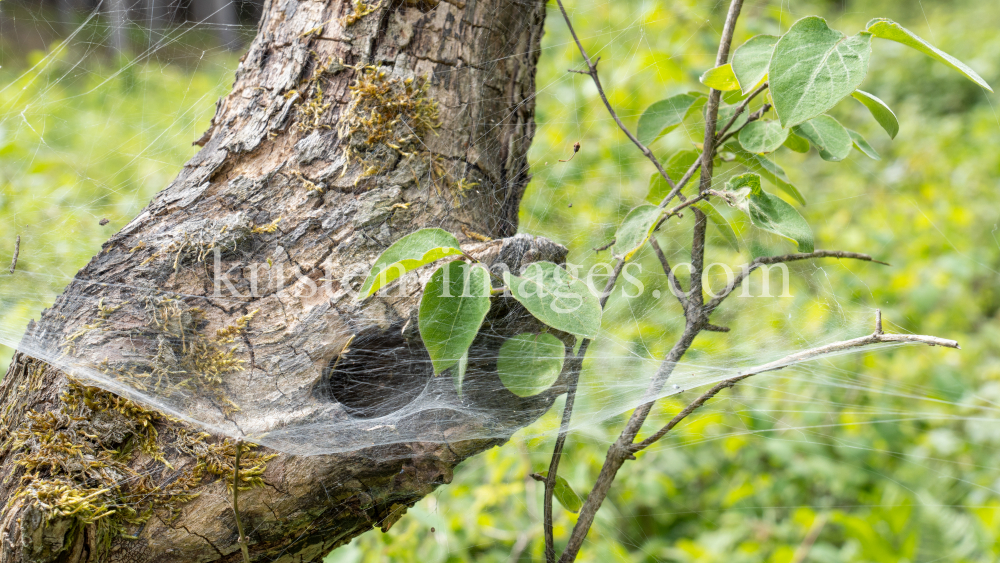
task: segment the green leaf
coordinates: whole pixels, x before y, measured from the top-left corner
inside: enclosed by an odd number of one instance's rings
[[[418,320],[419,333],[431,358],[435,375],[456,365],[467,352],[478,332],[490,308],[490,293],[491,289],[488,272],[482,267],[469,265],[461,261],[453,261],[438,268],[432,275],[424,290],[419,307]]]
[[[500,348],[497,363],[498,374],[501,381],[508,390],[521,397],[527,397],[539,394],[549,388],[558,378],[562,370],[565,358],[565,346],[558,338],[548,333],[535,334],[523,333],[506,340]]]
[[[734,230],[727,220],[716,210],[714,206],[706,202],[702,202],[694,205],[699,209],[716,225],[726,242],[730,244],[735,251],[739,252],[740,248],[738,239]]]
[[[851,95],[856,99],[862,103],[870,112],[876,120],[889,135],[893,140],[898,133],[899,127],[897,119],[894,113],[882,100],[871,94],[861,90],[857,90]]]
[[[700,77],[700,81],[707,86],[716,90],[725,91],[737,90],[740,86],[730,64],[726,64],[708,70]]]
[[[808,141],[791,131],[790,131],[783,145],[792,150],[799,153],[806,153],[810,150],[810,145]]]
[[[528,265],[523,277],[504,272],[503,277],[515,300],[522,304],[532,315],[545,324],[558,330],[578,336],[592,339],[596,337],[600,329],[602,311],[598,300],[584,282],[571,276],[565,269],[550,262],[536,262]]]
[[[881,160],[880,156],[874,148],[858,133],[852,130],[847,130],[853,142],[855,148],[869,157],[875,160]]]
[[[777,121],[755,121],[745,126],[740,132],[738,137],[740,145],[749,152],[761,154],[775,151],[782,146],[788,135],[788,130],[783,128]]]
[[[804,198],[795,186],[791,184],[789,179],[783,168],[766,157],[762,155],[753,154],[743,150],[737,145],[730,143],[725,146],[735,154],[737,161],[755,173],[763,177],[797,201],[802,205],[806,204]]]
[[[732,118],[738,106],[722,106],[718,108],[717,121],[717,130],[721,130]],[[728,131],[733,131],[740,128],[747,123],[749,116],[749,112],[745,109],[743,110]]]
[[[727,190],[741,194],[746,198],[737,206],[747,214],[754,226],[789,239],[796,243],[800,252],[811,252],[815,249],[812,229],[801,215],[789,204],[777,197],[764,192],[761,187],[759,175],[753,174],[745,174],[732,178],[726,185]]]
[[[826,115],[822,115],[795,127],[792,131],[805,138],[817,148],[822,159],[830,161],[841,161],[849,155],[852,147],[852,140],[846,129],[835,119]]]
[[[770,35],[759,35],[752,38],[736,49],[733,55],[731,65],[734,74],[743,93],[746,94],[750,92],[766,79],[771,56],[779,37]]]
[[[380,270],[380,272],[373,281],[369,291],[369,295],[373,294],[403,275],[407,273],[446,257],[463,254],[459,248],[442,247],[429,250],[421,257],[417,259],[406,259],[386,266]]]
[[[617,230],[615,237],[616,241],[614,247],[616,256],[620,256],[628,260],[644,245],[656,223],[665,211],[654,205],[641,205],[631,210]]]
[[[644,144],[649,144],[659,137],[668,133],[681,124],[690,111],[700,102],[704,101],[704,95],[680,94],[657,102],[648,107],[639,118],[636,133],[638,139]]]
[[[563,477],[557,474],[554,490],[554,495],[563,507],[570,512],[577,514],[582,507],[582,501],[578,495]],[[547,477],[548,470],[538,473],[543,477]]]
[[[670,178],[676,182],[680,180],[691,166],[697,161],[700,156],[699,152],[692,150],[685,150],[674,153],[664,167]],[[650,187],[646,200],[654,204],[658,204],[668,195],[671,190],[669,185],[658,172],[652,174],[650,181]]]
[[[775,46],[768,71],[770,92],[782,126],[787,128],[801,123],[822,114],[857,89],[867,73],[871,50],[871,35],[865,31],[850,37],[829,28],[822,18],[812,16],[801,19],[794,24]]]
[[[883,18],[877,18],[870,21],[866,27],[866,31],[877,37],[898,42],[915,49],[941,62],[958,71],[977,84],[991,92],[993,91],[986,81],[982,78],[972,69],[960,61],[930,44],[912,32],[891,20]]]
[[[404,260],[413,260],[422,261],[428,252],[437,249],[447,248],[458,249],[459,243],[455,236],[441,229],[433,228],[419,230],[403,237],[394,243],[377,258],[359,292],[357,297],[358,301],[367,298],[380,288],[401,276],[406,271],[400,271],[403,267],[395,267],[384,276],[380,276],[387,266],[394,265]]]
[[[737,104],[744,100],[748,95],[743,94],[738,88],[733,90],[724,92],[722,94],[722,101],[727,104],[732,105]]]

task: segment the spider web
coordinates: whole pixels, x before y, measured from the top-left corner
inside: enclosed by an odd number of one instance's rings
[[[425,377],[398,402],[349,416],[315,407],[311,392],[273,403],[266,419],[232,422],[235,412],[259,412],[255,404],[217,395],[193,378],[215,369],[218,386],[245,375],[247,359],[241,336],[261,336],[250,317],[247,326],[204,326],[183,295],[147,288],[95,286],[79,292],[72,309],[91,309],[93,322],[72,340],[26,331],[30,321],[54,303],[105,239],[132,219],[195,151],[185,145],[202,134],[217,98],[226,94],[238,61],[208,37],[218,28],[203,22],[162,33],[120,64],[108,63],[108,22],[94,13],[43,51],[2,67],[21,66],[0,89],[0,149],[3,183],[0,246],[9,255],[20,236],[16,269],[0,277],[0,343],[59,367],[75,377],[221,434],[296,454],[326,454],[397,443],[503,438],[540,414],[532,403],[523,416],[498,416],[474,397],[507,392],[497,381],[468,381],[461,397],[448,377]],[[829,261],[789,265],[787,293],[781,271],[772,269],[766,289],[759,272],[717,312],[713,322],[733,328],[731,333],[702,335],[663,389],[649,396],[649,381],[683,327],[683,316],[656,257],[647,249],[638,257],[634,281],[626,279],[610,298],[601,334],[585,361],[572,428],[574,441],[605,446],[622,415],[654,397],[676,407],[700,388],[803,349],[871,333],[877,306],[886,310],[887,330],[904,333],[949,328],[953,315],[927,322],[916,315],[934,315],[933,307],[889,303],[889,296],[957,305],[947,291],[978,293],[977,283],[996,283],[998,244],[995,237],[997,212],[984,210],[940,212],[940,199],[908,188],[923,174],[940,174],[903,157],[908,148],[931,159],[935,146],[905,139],[901,149],[873,142],[888,158],[873,164],[856,152],[845,164],[821,163],[816,157],[782,153],[774,156],[799,182],[810,203],[804,210],[824,248],[866,243],[857,250],[894,263],[898,249],[930,247],[937,257],[926,261],[911,292],[883,291],[882,286],[905,283],[869,264]],[[911,350],[832,358],[746,381],[741,392],[706,407],[704,417],[719,421],[714,429],[681,433],[650,452],[657,460],[740,438],[799,444],[827,443],[876,452],[978,492],[983,506],[996,500],[997,492],[979,473],[981,460],[970,461],[944,439],[990,443],[999,396],[989,379],[942,382],[962,370],[979,368],[939,350]],[[571,249],[568,260],[583,272],[605,272],[610,254],[592,250],[609,241],[628,210],[643,202],[652,167],[614,128],[587,77],[563,72],[580,61],[559,20],[549,18],[536,99],[539,130],[531,154],[532,180],[521,208],[519,232],[545,236]],[[705,6],[674,6],[682,24],[665,24],[667,12],[649,2],[597,3],[572,9],[575,21],[614,23],[582,25],[584,42],[605,59],[600,70],[625,123],[633,124],[647,104],[697,85],[682,69],[710,67],[714,49],[699,39],[717,19]],[[737,269],[755,252],[790,253],[788,243],[755,232],[731,209],[715,204],[736,225],[742,248],[737,252],[710,230],[710,261]],[[519,433],[514,443],[532,450],[525,464],[539,470],[556,427],[561,398],[551,411]],[[950,507],[962,518],[930,552],[976,557],[983,549],[958,537],[977,526],[969,514],[975,493]],[[910,436],[932,444],[921,450],[871,442],[851,434],[852,428],[915,425],[929,428]],[[693,223],[687,215],[667,223],[658,237],[671,264],[687,262]],[[824,10],[760,2],[747,7],[772,16],[745,33],[778,32],[799,17]],[[197,268],[238,238],[195,240],[200,257],[175,248],[178,268]],[[654,146],[664,156],[701,140],[697,120],[690,120]],[[331,368],[351,378],[369,361],[394,355],[398,349],[367,349],[364,338],[351,342],[355,363]],[[108,338],[143,339],[131,357],[107,358]],[[865,115],[845,102],[834,111],[872,139],[877,131],[864,125]],[[39,10],[11,24],[40,30],[61,25]],[[954,186],[982,183],[984,173],[967,166],[953,175]],[[1000,129],[990,106],[971,95],[986,123],[985,139]],[[142,302],[145,319],[115,319],[117,305]],[[457,416],[484,421],[461,435],[442,435]],[[900,71],[886,66],[868,80],[891,91]],[[915,118],[925,107],[900,95],[900,114]],[[628,536],[617,540],[631,550],[650,550],[648,538]],[[498,336],[472,362],[495,363]],[[422,504],[426,521],[433,521],[441,493]],[[870,9],[844,17],[851,23],[888,14]],[[719,289],[727,281],[721,267],[710,270],[709,285]],[[715,179],[720,186],[740,168],[726,163]],[[945,375],[923,378],[898,377],[900,372],[921,370]],[[164,84],[176,88],[171,107],[162,106]],[[960,130],[964,123],[945,110],[941,122]],[[522,544],[518,534],[494,543],[505,548]],[[480,464],[465,472],[471,479],[491,470]],[[597,536],[615,533],[615,525],[598,523]],[[434,554],[458,549],[438,538]],[[413,363],[414,372],[429,372],[429,360]],[[893,63],[907,58],[901,52],[885,49]],[[319,337],[339,342],[347,335],[333,332]],[[670,553],[649,551],[654,560],[669,560]],[[978,331],[960,327],[980,347]],[[567,163],[577,139],[583,150]],[[140,124],[121,128],[121,119],[136,119]],[[973,466],[977,480],[960,476]],[[839,174],[856,181],[836,183]],[[230,233],[249,227],[233,223]]]

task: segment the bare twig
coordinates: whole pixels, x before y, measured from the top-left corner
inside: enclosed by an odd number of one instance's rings
[[[662,428],[647,439],[631,445],[629,450],[633,453],[643,450],[659,440],[684,419],[724,389],[733,387],[736,383],[754,375],[778,370],[820,357],[874,344],[889,343],[920,343],[928,345],[960,349],[958,342],[933,336],[896,334],[887,334],[876,332],[871,335],[834,343],[796,353],[762,365],[750,368],[735,376],[718,383],[687,406]]]
[[[578,37],[561,0],[557,0],[558,5],[570,32],[587,66],[587,71],[570,71],[590,76],[598,91],[599,95],[607,110],[618,126],[630,140],[654,165],[659,173],[667,182],[671,189],[669,197],[671,199],[679,194],[679,190],[674,182],[650,149],[637,139],[633,133],[625,126],[610,103],[605,93],[597,71],[598,58],[592,61]]]
[[[744,128],[751,123],[760,119],[766,112],[770,110],[772,106],[769,104],[764,104],[762,107],[748,117],[747,121],[739,127],[720,137],[716,144],[716,149],[725,144],[725,142],[737,134]]]
[[[809,253],[795,253],[777,256],[763,257],[758,257],[748,264],[743,265],[730,284],[724,289],[705,306],[706,315],[710,315],[743,281],[746,277],[760,266],[820,258],[833,258],[852,259],[871,262],[884,265],[890,265],[884,262],[877,260],[866,254],[845,251],[823,250],[819,250]]]
[[[9,268],[9,271],[12,275],[15,271],[19,255],[20,247],[20,242],[21,238],[19,234],[16,238],[14,251],[12,261]]]
[[[664,271],[667,276],[671,291],[678,300],[686,312],[687,308],[685,292],[676,277],[666,257],[655,238],[656,237],[650,236],[650,244],[658,258]]]
[[[742,113],[748,106],[751,101],[768,87],[768,83],[766,82],[756,89],[736,107],[733,115],[725,125],[717,132],[716,136],[721,137],[726,134]]]
[[[616,243],[616,239],[613,238],[613,239],[604,245],[592,249],[596,253],[598,253],[607,250],[612,247]]]
[[[243,556],[245,563],[250,563],[250,558],[248,550],[247,539],[245,535],[238,506],[238,496],[240,480],[239,478],[241,455],[244,444],[243,439],[238,439],[236,443],[233,484],[233,508],[239,537],[238,540]]]

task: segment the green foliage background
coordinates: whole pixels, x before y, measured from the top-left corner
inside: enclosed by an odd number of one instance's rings
[[[1000,555],[1000,429],[995,412],[1000,401],[998,187],[1000,152],[997,100],[952,71],[904,47],[878,42],[865,89],[886,101],[900,117],[901,134],[891,143],[861,105],[848,98],[832,112],[846,125],[862,132],[884,157],[872,163],[856,152],[845,163],[825,163],[815,155],[780,154],[781,163],[810,203],[801,210],[816,232],[817,247],[868,252],[894,266],[827,263],[821,272],[856,311],[879,307],[897,329],[958,339],[963,352],[908,348],[843,357],[808,372],[762,376],[731,392],[623,469],[597,520],[581,557],[583,561],[776,562],[996,561]],[[226,93],[236,61],[213,53],[196,63],[138,62],[122,71],[94,55],[74,69],[81,53],[68,51],[39,71],[21,73],[42,57],[5,45],[0,73],[0,246],[4,257],[20,226],[47,221],[87,235],[68,238],[56,231],[22,243],[22,262],[69,277],[176,174],[211,117],[215,98]],[[534,177],[522,205],[521,231],[545,235],[570,246],[572,260],[587,263],[602,259],[590,249],[609,240],[628,210],[644,201],[652,168],[615,128],[586,77],[565,72],[580,65],[578,54],[553,6],[550,12],[538,80],[538,131],[531,156]],[[453,482],[417,505],[387,534],[369,533],[327,558],[337,562],[415,561],[420,562],[542,560],[541,487],[526,476],[545,468],[551,440],[518,438],[462,465]],[[590,53],[603,56],[599,67],[612,102],[630,127],[653,101],[700,87],[696,77],[712,65],[725,5],[692,0],[569,2],[573,19]],[[995,86],[1000,85],[1000,8],[974,1],[858,1],[834,2],[751,2],[745,7],[736,45],[755,34],[781,32],[802,15],[821,14],[836,28],[851,34],[872,17],[891,17],[967,63]],[[644,357],[661,358],[680,326],[676,304],[612,298],[604,326],[617,343]],[[702,336],[692,358],[706,360],[762,333],[796,340],[844,322],[832,310],[812,309],[802,337],[781,322],[787,304],[776,299],[773,309],[724,310],[716,316],[734,332]],[[596,476],[620,417],[572,436],[561,473],[583,494]],[[733,265],[748,260],[747,244],[792,251],[773,238],[753,238],[746,230],[742,257],[716,240],[710,252]],[[653,145],[663,157],[700,140],[697,127],[678,130]],[[691,220],[687,215],[660,238],[671,255],[682,251]],[[816,266],[793,267],[793,295],[815,293]],[[655,417],[663,423],[684,404],[683,396],[663,401]],[[566,539],[575,517],[560,511],[556,523],[557,541]],[[34,314],[36,304],[3,302],[7,316]],[[583,149],[570,163],[562,163],[578,140]],[[552,412],[537,427],[553,426]],[[656,265],[644,257],[647,273]]]

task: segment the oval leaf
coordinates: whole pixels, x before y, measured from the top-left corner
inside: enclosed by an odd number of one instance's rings
[[[497,367],[500,380],[509,391],[521,397],[527,397],[539,394],[547,389],[556,381],[562,370],[565,357],[565,345],[552,334],[545,333],[537,334],[523,333],[506,340],[501,347],[497,360]]]
[[[790,130],[788,136],[784,142],[784,146],[795,152],[802,153],[807,153],[810,148],[810,144],[805,138],[801,137]]]
[[[898,42],[915,49],[941,62],[958,71],[977,84],[991,92],[993,91],[986,81],[979,76],[975,71],[957,59],[933,46],[915,34],[892,20],[881,18],[870,20],[866,27],[868,32],[877,37]]]
[[[736,49],[733,55],[731,65],[734,74],[743,93],[747,94],[755,88],[766,78],[771,57],[775,45],[780,37],[769,35],[759,35],[752,38]]]
[[[814,239],[812,229],[805,220],[791,205],[777,197],[762,191],[760,177],[755,174],[745,174],[732,178],[727,184],[727,190],[738,193],[744,196],[742,203],[738,205],[749,217],[754,226],[789,239],[796,243],[800,252],[814,252]]]
[[[727,91],[736,90],[740,87],[736,77],[730,64],[726,64],[708,70],[700,77],[700,81],[711,88],[721,91]]]
[[[368,294],[363,296],[359,294],[359,298],[363,298],[375,293],[393,281],[407,273],[446,257],[463,254],[459,248],[442,247],[429,250],[421,257],[417,259],[407,259],[385,266],[375,277],[370,286]]]
[[[357,299],[365,299],[378,289],[372,289],[383,271],[387,266],[395,264],[404,260],[421,260],[428,251],[438,248],[459,248],[459,243],[455,236],[441,229],[429,228],[416,231],[399,239],[381,254],[373,264],[369,274],[358,293]],[[379,284],[383,286],[393,280],[386,280]],[[397,279],[403,273],[399,273],[391,279]]]
[[[725,146],[734,153],[736,160],[753,172],[763,177],[797,201],[802,205],[806,205],[804,198],[795,186],[791,183],[783,168],[766,157],[744,151],[734,144],[730,143]]]
[[[899,127],[898,121],[894,113],[882,100],[871,94],[857,89],[852,95],[856,99],[862,103],[870,112],[876,120],[889,135],[893,140],[898,133]]]
[[[600,330],[602,310],[598,300],[584,282],[573,277],[563,268],[551,262],[536,262],[528,265],[523,276],[515,276],[507,272],[503,273],[504,280],[515,300],[522,304],[532,315],[545,324],[558,330],[578,336],[594,339]]]
[[[822,18],[813,16],[804,18],[795,23],[775,46],[768,71],[770,92],[782,126],[787,128],[804,122],[823,113],[857,89],[867,73],[871,52],[871,35],[866,32],[850,37],[829,28]]]
[[[467,264],[461,261],[453,261],[438,268],[432,275],[425,288],[419,305],[418,326],[422,340],[431,358],[435,375],[457,364],[467,352],[477,334],[490,307],[490,287],[489,275],[484,268]]]
[[[690,168],[700,157],[700,153],[693,150],[684,150],[673,154],[665,166],[665,170],[673,181],[678,182]],[[654,204],[658,204],[670,193],[671,189],[669,185],[657,171],[650,177],[650,189],[647,195],[646,200]]]
[[[668,133],[680,125],[693,107],[700,101],[704,101],[704,96],[688,94],[681,94],[654,103],[645,110],[639,119],[636,132],[637,138],[644,144],[649,144],[661,136]]]
[[[616,255],[628,260],[644,245],[656,223],[664,211],[655,205],[642,205],[631,210],[621,224],[616,232],[614,249]]]
[[[703,202],[693,205],[704,213],[716,226],[719,230],[721,235],[726,241],[735,251],[739,252],[740,248],[738,239],[734,230],[727,220],[716,210],[714,206],[707,202]]]
[[[582,500],[565,479],[557,474],[553,494],[566,510],[573,513],[578,513],[582,506]],[[548,470],[538,473],[543,477],[547,477]]]
[[[792,131],[805,138],[817,148],[822,159],[830,161],[840,161],[847,157],[850,153],[853,143],[847,130],[835,119],[825,114],[795,127]]]
[[[855,148],[856,148],[867,156],[875,160],[881,160],[880,156],[874,148],[858,133],[852,130],[847,130],[853,142]]]
[[[788,135],[788,130],[781,127],[777,121],[755,121],[745,126],[739,133],[739,143],[747,151],[759,154],[773,152],[782,146]]]

